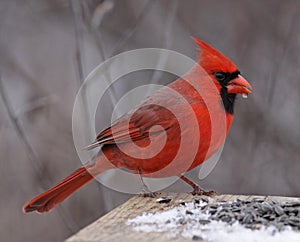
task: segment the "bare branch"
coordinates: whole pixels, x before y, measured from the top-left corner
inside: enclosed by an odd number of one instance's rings
[[[178,6],[178,0],[177,0],[173,2],[173,3],[170,10],[166,21],[164,34],[163,45],[164,48],[169,49],[170,46],[172,42],[172,29],[176,14]],[[160,70],[159,72],[155,71],[152,76],[149,83],[152,84],[157,84],[161,78],[162,74],[162,73]],[[157,66],[164,66],[167,60],[166,58],[160,58],[159,61],[159,63],[157,63]],[[144,95],[147,96],[153,91],[151,88],[148,88],[148,92]]]
[[[74,26],[75,38],[75,52],[77,65],[79,78],[78,81],[79,81],[78,86],[79,87],[84,80],[85,75],[84,74],[84,63],[82,53],[83,53],[82,48],[82,39],[83,41],[82,32],[80,26],[81,20],[79,19],[80,17],[80,8],[81,10],[80,3],[76,0],[69,0],[69,3],[73,17]]]
[[[55,100],[55,96],[53,95],[48,95],[46,96],[40,97],[35,99],[28,103],[26,103],[15,111],[15,116],[17,120],[18,118],[18,117],[22,116],[27,113],[32,112],[36,110],[46,106],[54,102]]]
[[[12,107],[6,94],[6,93],[2,80],[1,75],[0,78],[0,96],[2,100],[11,124],[12,124],[15,131],[19,139],[23,144],[26,150],[27,150],[27,154],[28,158],[37,174],[39,180],[39,184],[44,190],[47,189],[46,183],[47,184],[49,184],[50,180],[46,180],[47,178],[41,176],[42,165],[41,164],[38,159],[35,151],[30,143],[22,126],[19,122],[18,120],[19,120],[14,113]],[[58,208],[58,213],[59,215],[62,219],[71,232],[76,232],[79,228],[67,214],[60,205]]]
[[[39,171],[42,170],[41,164],[39,162],[35,162],[38,160],[36,154],[27,137],[25,133],[14,113],[7,96],[3,85],[2,79],[0,76],[0,96],[3,102],[10,121],[20,140],[26,148],[28,157],[33,166],[34,166],[35,170]],[[40,181],[43,181],[42,177],[39,177]]]
[[[141,12],[137,18],[134,25],[129,28],[126,30],[124,35],[119,41],[113,49],[110,55],[111,56],[113,56],[119,52],[124,46],[132,36],[138,28],[140,24],[141,23],[142,23],[147,14],[145,13],[149,13],[151,8],[153,7],[154,3],[156,3],[156,0],[148,0]]]
[[[272,78],[273,82],[271,83],[269,92],[268,99],[269,104],[271,104],[273,100],[275,89],[276,88],[278,79],[277,75],[280,71],[282,67],[284,67],[285,60],[287,53],[291,40],[290,40],[293,35],[293,31],[295,30],[298,23],[297,19],[298,17],[298,12],[299,14],[298,8],[290,8],[294,10],[295,11],[291,14],[289,25],[286,29],[287,29],[285,36],[284,34],[283,48],[282,46],[283,52],[280,59],[280,60],[275,61],[274,67],[271,75],[269,76]]]

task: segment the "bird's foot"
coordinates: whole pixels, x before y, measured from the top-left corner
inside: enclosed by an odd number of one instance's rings
[[[207,196],[211,197],[212,196],[214,196],[218,194],[214,191],[206,191],[204,190],[200,187],[199,186],[195,186],[193,191],[190,193],[193,195]]]
[[[191,180],[186,177],[182,175],[181,177],[180,175],[180,179],[181,179],[191,186],[193,189],[193,191],[191,193],[194,195],[200,195],[209,196],[213,196],[217,194],[215,191],[206,191],[203,189],[198,185]]]
[[[158,195],[160,194],[157,192],[152,192],[145,183],[141,174],[140,170],[138,168],[138,172],[140,179],[142,187],[141,196],[145,197],[149,197],[153,198],[157,196]]]
[[[153,198],[157,196],[158,195],[160,194],[157,192],[152,192],[144,183],[142,186],[142,190],[140,194],[142,197],[148,197]]]
[[[148,198],[146,197],[153,198],[157,197],[160,193],[156,192],[142,192],[140,195],[143,197]]]

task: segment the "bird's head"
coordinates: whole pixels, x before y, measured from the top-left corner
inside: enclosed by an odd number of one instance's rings
[[[236,94],[241,94],[245,97],[252,92],[252,86],[248,82],[242,75],[234,63],[230,59],[214,48],[203,41],[193,37],[194,41],[200,47],[201,53],[200,51],[199,63],[202,67],[207,73],[213,79],[216,86],[220,92],[225,108],[228,113],[233,113],[233,106]]]

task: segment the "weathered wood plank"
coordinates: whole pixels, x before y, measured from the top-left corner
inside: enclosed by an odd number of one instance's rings
[[[159,196],[163,197],[167,196],[172,198],[171,202],[167,204],[161,204],[156,202],[157,198],[147,198],[140,196],[136,196],[130,199],[125,203],[99,219],[65,241],[70,242],[115,241],[171,241],[166,232],[156,232],[146,233],[133,231],[131,226],[126,225],[126,221],[131,218],[133,218],[146,212],[164,211],[179,205],[181,201],[189,202],[194,200],[195,196],[185,193],[180,194],[170,193],[164,193]],[[300,198],[285,197],[265,196],[229,195],[219,195],[214,197],[213,196],[214,202],[223,201],[232,201],[238,199],[244,200],[246,199],[261,198],[267,200],[265,201],[274,200],[280,202],[296,201],[300,202]],[[190,241],[182,237],[172,238],[172,241]]]

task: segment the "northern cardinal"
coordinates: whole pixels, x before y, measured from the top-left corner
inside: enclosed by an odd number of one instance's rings
[[[109,169],[122,168],[136,172],[143,176],[159,177],[178,176],[193,187],[195,192],[203,192],[198,186],[183,175],[184,172],[192,169],[201,164],[215,153],[223,143],[230,128],[234,116],[233,111],[236,94],[248,95],[252,91],[252,87],[241,75],[235,64],[221,53],[203,41],[193,38],[196,44],[200,47],[198,67],[193,68],[181,78],[171,83],[167,87],[159,89],[133,110],[120,118],[110,127],[101,132],[94,143],[87,148],[101,147],[101,151],[90,164],[77,170],[72,174],[53,187],[26,203],[22,209],[26,212],[37,211],[42,213],[50,210],[60,203],[81,187],[90,181],[96,176]],[[224,134],[213,137],[215,141],[211,143],[212,135],[212,127],[209,107],[202,96],[186,79],[204,84],[203,92],[213,110],[219,110],[223,111],[226,124],[223,128]],[[172,163],[183,140],[187,140],[192,147],[195,143],[197,150],[192,160],[188,161],[187,157],[190,152],[186,145],[182,153],[174,164]],[[134,150],[134,145],[144,148],[145,158],[128,155],[125,151]],[[195,126],[189,108],[193,111],[197,122],[196,128],[199,132],[200,138],[195,134]],[[178,116],[185,121],[183,126],[177,121],[178,117],[168,109],[175,109]],[[168,90],[169,88],[179,93],[182,99],[174,97]],[[165,135],[164,148],[160,147],[163,133]],[[215,85],[205,87],[209,81]],[[151,156],[153,150],[158,150],[157,154]]]

